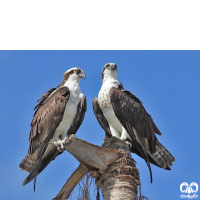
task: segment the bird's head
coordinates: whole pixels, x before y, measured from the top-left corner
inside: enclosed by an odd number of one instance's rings
[[[68,82],[75,81],[79,83],[82,78],[84,78],[85,80],[86,76],[83,70],[79,68],[72,68],[68,70],[64,73],[62,83],[58,86],[62,86],[64,85]]]
[[[118,79],[117,70],[117,65],[114,63],[107,63],[104,67],[102,71],[102,81],[106,80],[107,78],[111,78]]]

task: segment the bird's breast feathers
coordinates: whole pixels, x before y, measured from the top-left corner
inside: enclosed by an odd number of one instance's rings
[[[116,137],[120,137],[122,132],[122,126],[115,114],[113,109],[112,102],[111,104],[109,93],[111,88],[114,87],[118,87],[118,85],[110,84],[106,85],[103,85],[99,93],[98,98],[98,102],[101,109],[108,123],[111,130],[111,134]]]
[[[102,110],[106,110],[105,109],[107,110],[112,109],[112,106],[109,95],[110,90],[112,87],[116,87],[117,89],[119,82],[115,80],[113,81],[114,80],[109,81],[111,80],[108,81],[104,83],[103,84],[100,91],[99,90],[98,101],[99,105]]]
[[[110,109],[111,107],[111,103],[109,95],[110,88],[108,87],[104,87],[106,88],[102,88],[99,93],[98,97],[98,101],[99,105],[102,110],[106,109]]]
[[[73,120],[75,116],[77,111],[77,107],[83,95],[82,93],[75,93],[70,91],[70,96],[69,100],[66,105],[65,109],[65,113],[64,114],[63,119],[66,120],[70,118],[71,120],[69,121],[72,121]]]
[[[56,130],[56,132],[63,133],[63,132],[67,132],[69,129],[72,123],[77,112],[77,107],[80,101],[80,100],[83,96],[83,94],[81,93],[76,93],[72,91],[70,91],[70,97],[66,105],[63,118]]]

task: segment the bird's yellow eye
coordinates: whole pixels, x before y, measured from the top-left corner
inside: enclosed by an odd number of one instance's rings
[[[78,74],[82,72],[81,71],[80,69],[76,69],[76,73]]]
[[[111,64],[106,64],[105,68],[106,67],[107,69],[110,65]]]

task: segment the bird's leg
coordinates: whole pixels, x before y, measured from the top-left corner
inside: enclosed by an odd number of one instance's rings
[[[122,126],[122,133],[120,139],[124,141],[128,144],[130,149],[132,148],[132,144],[128,141],[127,140],[128,137],[131,141],[131,139],[125,128]]]
[[[119,134],[118,130],[114,129],[111,125],[110,127],[110,131],[111,130],[112,137],[120,138],[120,132]]]

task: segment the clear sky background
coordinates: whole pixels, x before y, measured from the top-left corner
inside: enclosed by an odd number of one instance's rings
[[[97,96],[101,86],[101,71],[106,62],[115,62],[118,66],[118,71],[119,79],[123,84],[124,88],[130,91],[140,98],[144,105],[163,135],[158,137],[159,141],[172,153],[176,160],[170,172],[152,165],[153,179],[153,184],[150,183],[149,171],[144,161],[136,155],[132,154],[133,158],[137,161],[137,166],[139,170],[142,184],[142,193],[151,200],[176,200],[181,199],[180,184],[183,182],[195,182],[200,184],[200,164],[199,149],[200,136],[199,132],[200,120],[200,51],[0,51],[0,103],[1,141],[0,150],[1,154],[0,165],[0,199],[5,200],[15,199],[16,200],[48,200],[55,197],[74,170],[78,165],[76,159],[67,152],[63,153],[47,166],[45,170],[38,176],[35,194],[33,191],[33,182],[23,187],[22,184],[28,173],[20,170],[18,166],[26,154],[28,149],[28,140],[31,120],[34,113],[33,109],[41,95],[51,88],[60,84],[64,72],[70,68],[75,67],[82,68],[86,74],[86,79],[81,82],[81,89],[87,98],[88,109],[81,127],[77,133],[78,137],[94,144],[101,145],[104,137],[104,131],[99,125],[93,113],[92,104],[92,99]],[[72,199],[77,199],[77,190],[73,194]],[[95,193],[94,188],[91,193]],[[200,195],[200,191],[196,194]],[[95,199],[94,194],[92,198]]]

